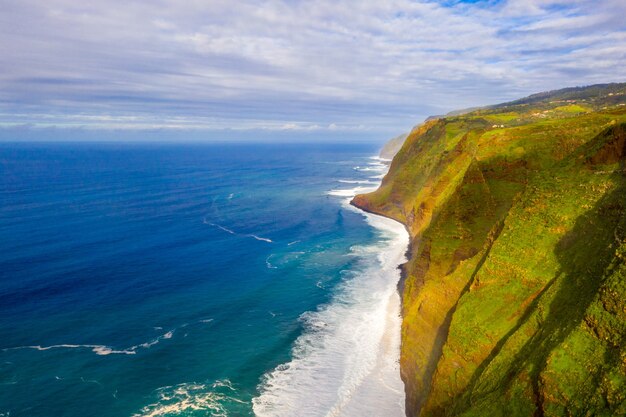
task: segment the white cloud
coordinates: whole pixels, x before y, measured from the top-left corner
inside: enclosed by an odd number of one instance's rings
[[[590,83],[626,80],[626,20],[626,3],[621,0],[579,1],[525,0],[495,1],[451,6],[431,1],[392,0],[385,2],[336,1],[296,2],[272,0],[231,2],[194,0],[181,3],[173,0],[125,2],[108,0],[87,5],[68,0],[23,0],[19,2],[1,2],[0,31],[0,124],[21,123],[129,127],[154,126],[173,127],[334,131],[362,125],[385,132],[405,130],[429,114],[516,98],[537,91]]]

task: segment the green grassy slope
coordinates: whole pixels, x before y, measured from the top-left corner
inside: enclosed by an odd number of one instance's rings
[[[411,133],[391,164],[390,170],[377,192],[355,197],[355,205],[398,219],[407,225],[413,239],[411,259],[405,267],[401,368],[407,391],[408,415],[526,416],[626,415],[626,156],[626,84],[612,84],[543,94],[507,104],[431,121]]]

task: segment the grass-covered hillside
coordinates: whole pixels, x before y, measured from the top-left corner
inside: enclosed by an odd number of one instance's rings
[[[404,222],[412,236],[411,260],[405,267],[401,368],[407,391],[407,407],[409,416],[611,416],[626,414],[626,84],[610,84],[538,94],[518,101],[430,121],[412,132],[397,155],[378,191],[355,197],[354,204]]]

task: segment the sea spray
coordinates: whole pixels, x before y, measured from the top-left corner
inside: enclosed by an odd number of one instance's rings
[[[300,318],[306,331],[295,341],[291,360],[265,375],[260,386],[261,395],[253,399],[253,411],[258,417],[273,416],[382,416],[387,417],[404,416],[404,387],[400,378],[399,365],[401,320],[400,315],[400,298],[396,288],[400,276],[398,265],[406,261],[405,254],[409,239],[405,227],[393,220],[363,212],[349,205],[350,199],[357,193],[370,191],[374,188],[358,187],[351,189],[329,191],[328,195],[347,198],[343,201],[344,208],[361,212],[380,235],[379,241],[366,247],[354,246],[350,253],[359,258],[356,269],[349,271],[348,277],[337,289],[331,301],[314,311],[305,313]]]

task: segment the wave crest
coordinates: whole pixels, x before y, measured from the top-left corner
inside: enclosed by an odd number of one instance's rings
[[[375,189],[361,186],[362,180],[355,180],[356,187],[351,189],[337,189],[327,192],[330,196],[343,197],[342,205],[345,209],[359,212],[365,216],[368,223],[378,230],[382,238],[372,245],[351,247],[351,255],[358,257],[357,268],[341,272],[344,280],[329,303],[300,316],[303,332],[295,341],[291,354],[292,359],[264,375],[259,387],[260,395],[252,400],[254,413],[258,417],[323,417],[371,415],[372,410],[388,417],[404,417],[404,390],[399,371],[400,339],[400,299],[396,286],[400,276],[397,266],[406,261],[405,254],[409,239],[406,231],[401,224],[389,219],[365,213],[349,204],[351,197],[358,193]],[[379,171],[383,177],[387,164],[372,162],[366,167],[354,167],[360,171]]]

